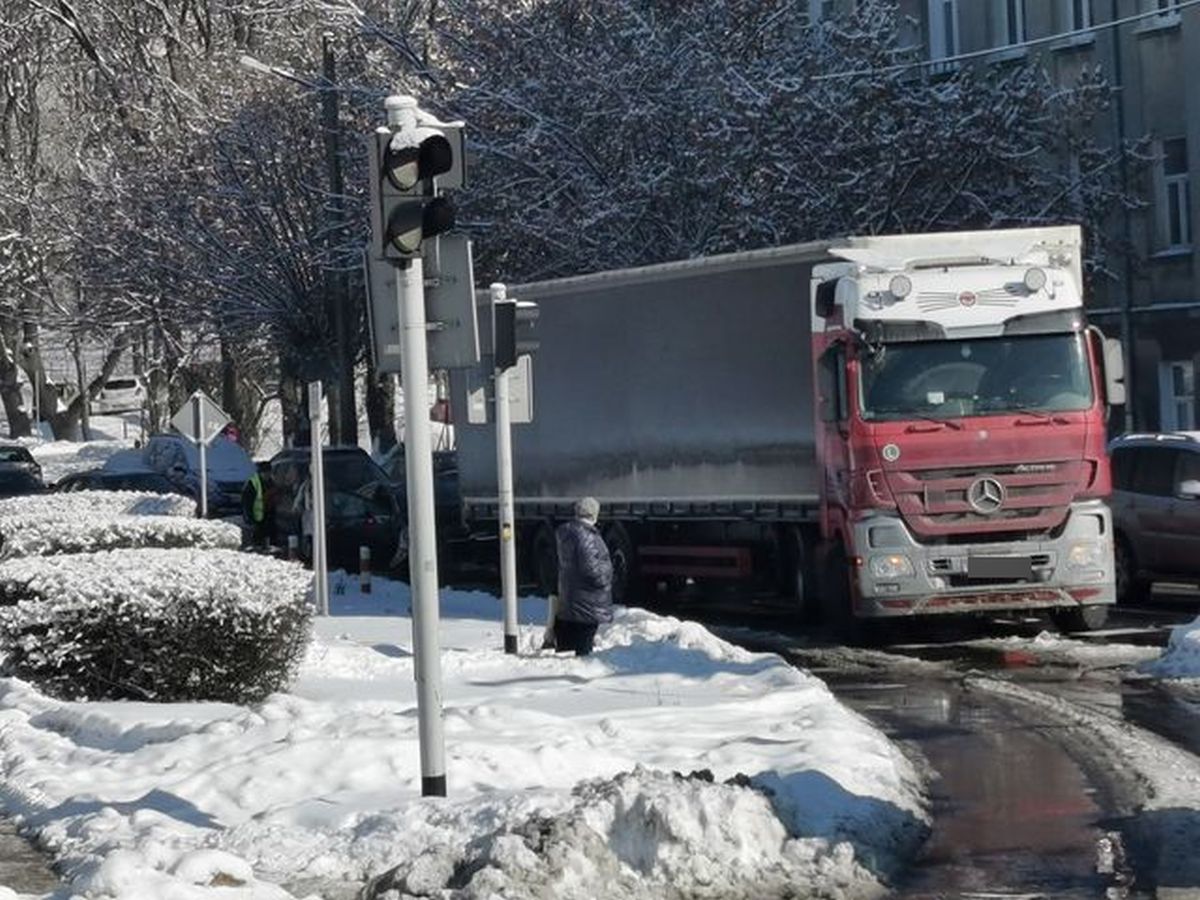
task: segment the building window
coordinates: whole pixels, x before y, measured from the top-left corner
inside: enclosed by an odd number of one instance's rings
[[[814,22],[829,19],[833,17],[836,10],[836,0],[809,0],[808,7],[810,21]]]
[[[1190,359],[1182,361],[1162,361],[1159,372],[1161,431],[1192,430],[1196,429],[1196,408],[1194,364]]]
[[[1058,26],[1060,31],[1070,32],[1079,31],[1091,28],[1093,24],[1092,17],[1091,0],[1058,0]]]
[[[958,55],[958,8],[957,0],[928,0],[929,50],[930,59],[935,60]]]
[[[1178,10],[1181,0],[1143,0],[1143,10],[1146,12],[1172,13]]]
[[[1022,43],[1026,40],[1025,32],[1023,0],[989,0],[989,16],[993,46],[1008,46]]]
[[[1167,249],[1186,248],[1192,245],[1192,230],[1187,146],[1185,137],[1162,140],[1159,161],[1159,224],[1163,246]]]

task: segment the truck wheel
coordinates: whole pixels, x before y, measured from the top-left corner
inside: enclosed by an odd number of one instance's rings
[[[558,571],[557,544],[552,525],[544,523],[537,528],[532,547],[532,555],[533,573],[539,593],[545,596],[558,593]]]
[[[801,621],[810,624],[815,623],[820,617],[817,603],[819,592],[815,579],[812,557],[812,549],[801,528],[787,528],[783,536],[782,549],[784,556],[784,563],[789,576],[786,596],[790,597]]]
[[[1138,567],[1136,558],[1126,538],[1118,535],[1114,546],[1116,592],[1117,602],[1124,604],[1136,604],[1145,600],[1149,592],[1149,583],[1138,575]]]
[[[1052,620],[1061,632],[1079,632],[1096,630],[1104,627],[1107,621],[1109,613],[1109,605],[1088,605],[1054,610],[1051,614]]]
[[[635,546],[627,530],[620,522],[609,524],[604,530],[603,537],[609,551],[613,569],[612,599],[615,604],[626,605],[633,594],[636,567]]]
[[[834,640],[847,644],[863,643],[865,631],[863,624],[854,614],[851,602],[849,579],[849,568],[844,549],[840,543],[825,553],[822,567],[820,605],[822,622],[829,630]]]

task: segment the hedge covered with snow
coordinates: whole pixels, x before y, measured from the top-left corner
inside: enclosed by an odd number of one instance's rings
[[[0,671],[28,681],[47,694],[66,699],[129,699],[168,702],[206,700],[240,703],[256,702],[287,685],[310,638],[311,608],[308,598],[312,575],[297,564],[229,550],[137,549],[7,561],[0,568],[0,619]]]
[[[195,519],[169,515],[53,515],[36,514],[22,515],[10,514],[0,518],[0,561],[21,557],[98,552],[109,549],[164,548],[237,549],[242,543],[241,529],[236,525],[223,521]]]
[[[148,515],[196,517],[196,502],[191,498],[175,494],[161,494],[145,492],[89,490],[67,493],[57,493],[16,497],[0,500],[0,521],[9,516],[55,518],[73,518],[81,516],[110,515]]]

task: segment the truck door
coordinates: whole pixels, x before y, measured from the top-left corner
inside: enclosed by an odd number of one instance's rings
[[[823,496],[826,506],[824,516],[828,517],[837,507],[845,511],[849,506],[849,459],[847,438],[849,433],[849,399],[846,368],[846,348],[844,342],[837,342],[828,347],[819,360],[818,369],[818,415],[821,421],[823,480]],[[826,517],[827,537],[835,524]]]

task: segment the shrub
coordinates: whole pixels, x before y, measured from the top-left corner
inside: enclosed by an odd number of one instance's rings
[[[163,548],[216,548],[237,549],[241,544],[241,529],[236,525],[221,521],[193,519],[167,515],[108,515],[82,514],[70,517],[60,513],[49,517],[41,513],[25,515],[10,514],[0,518],[0,561],[20,557],[97,552],[108,549]]]
[[[287,685],[309,640],[311,612],[308,596],[312,575],[297,564],[229,550],[182,550],[138,549],[15,560],[0,564],[0,601],[12,604],[0,610],[0,668],[5,674],[31,681],[45,693],[64,699],[126,699],[168,702],[206,700],[239,703],[256,702]]]
[[[0,521],[9,516],[53,518],[71,518],[83,515],[158,515],[196,517],[196,503],[191,498],[175,494],[159,494],[145,492],[88,490],[76,492],[22,496],[0,500]]]

